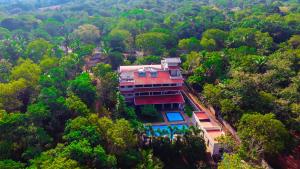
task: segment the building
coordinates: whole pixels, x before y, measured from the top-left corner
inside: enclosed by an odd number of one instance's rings
[[[184,82],[181,73],[179,64],[181,63],[180,58],[166,58],[161,61],[161,64],[153,65],[144,65],[124,66],[120,66],[119,71],[119,89],[121,93],[125,98],[126,102],[134,104],[135,106],[148,105],[155,105],[159,109],[183,109],[184,99],[181,92],[183,89],[183,84]]]
[[[204,134],[204,137],[208,151],[210,152],[212,156],[215,155],[217,155],[221,153],[222,149],[221,144],[215,139],[217,138],[223,135],[224,135],[224,133],[217,123],[216,123],[210,119],[206,113],[201,111],[197,111],[199,112],[194,112],[193,115],[192,121],[194,125],[202,130]]]

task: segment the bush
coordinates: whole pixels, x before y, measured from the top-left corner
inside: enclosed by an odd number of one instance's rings
[[[157,110],[154,105],[144,105],[141,109],[141,114],[144,116],[157,117],[159,112]]]
[[[185,105],[184,110],[186,114],[190,117],[192,117],[193,109],[190,105]]]

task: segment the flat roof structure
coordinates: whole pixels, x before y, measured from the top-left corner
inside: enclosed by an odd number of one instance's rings
[[[195,114],[200,121],[203,120],[210,120],[208,116],[205,112],[196,112]]]

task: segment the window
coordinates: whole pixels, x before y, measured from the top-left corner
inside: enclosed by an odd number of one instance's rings
[[[142,87],[144,86],[142,85],[136,85],[137,88]]]
[[[162,85],[160,84],[154,84],[153,87],[160,87]]]
[[[152,87],[152,85],[144,85],[144,87]]]
[[[151,72],[151,77],[155,78],[156,76],[157,78],[157,73],[158,72],[155,71]]]
[[[169,86],[169,84],[163,84],[163,86]]]
[[[144,93],[140,93],[140,96],[148,96],[150,94],[147,92],[142,92]]]
[[[171,86],[177,86],[177,84],[171,84]]]
[[[141,69],[142,70],[138,70],[138,73],[139,77],[146,77],[146,72],[145,71]]]

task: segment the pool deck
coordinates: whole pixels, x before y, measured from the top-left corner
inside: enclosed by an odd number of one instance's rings
[[[161,112],[164,120],[164,122],[151,123],[151,124],[156,126],[157,125],[168,125],[181,124],[185,124],[189,126],[191,126],[192,125],[191,118],[186,115],[183,111],[177,111],[171,110],[173,111],[165,111]],[[166,112],[180,112],[180,113],[184,119],[184,121],[174,121],[172,122],[168,121],[168,119],[166,115]]]

